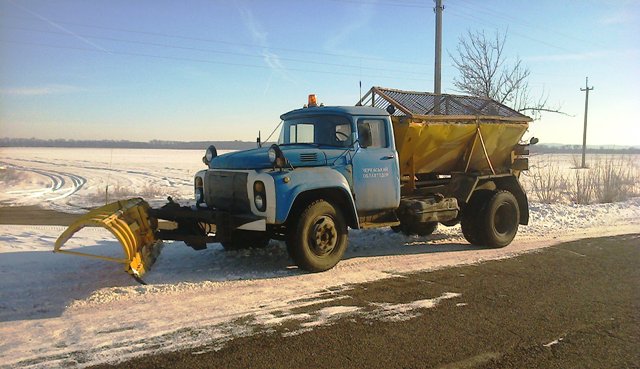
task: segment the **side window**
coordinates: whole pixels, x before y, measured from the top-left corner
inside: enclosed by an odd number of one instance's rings
[[[364,148],[370,147],[373,148],[383,148],[388,146],[386,127],[385,121],[381,119],[360,119],[358,122],[358,134],[360,146]]]

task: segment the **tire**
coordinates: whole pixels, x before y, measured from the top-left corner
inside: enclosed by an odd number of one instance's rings
[[[230,251],[243,249],[254,248],[264,248],[268,245],[270,238],[267,232],[252,231],[240,230],[233,231],[231,239],[228,239],[220,243],[226,251]]]
[[[323,200],[317,200],[309,205],[301,214],[297,220],[290,228],[288,232],[287,249],[294,261],[301,269],[312,272],[318,272],[330,269],[340,261],[346,249],[348,241],[348,234],[347,225],[343,215],[331,204]]]
[[[519,223],[520,213],[517,201],[514,195],[508,191],[497,191],[489,200],[483,208],[480,219],[482,224],[483,241],[486,246],[494,248],[499,248],[504,247],[510,244],[517,233]]]
[[[472,195],[469,202],[463,210],[461,217],[461,229],[464,237],[471,245],[480,245],[484,244],[484,239],[483,234],[481,231],[482,227],[481,220],[482,214],[484,207],[492,196],[494,195],[494,192],[489,190],[477,190]]]

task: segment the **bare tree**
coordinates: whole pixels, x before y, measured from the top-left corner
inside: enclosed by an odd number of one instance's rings
[[[457,47],[457,56],[448,53],[460,75],[454,78],[454,85],[458,91],[474,96],[488,97],[510,107],[519,112],[527,112],[535,119],[539,119],[541,112],[551,112],[564,114],[557,108],[548,107],[548,95],[543,91],[539,97],[535,98],[531,95],[528,80],[531,71],[524,65],[518,56],[512,64],[507,64],[503,53],[507,34],[496,31],[494,37],[487,37],[484,31],[467,31],[467,35],[459,37],[459,43]]]

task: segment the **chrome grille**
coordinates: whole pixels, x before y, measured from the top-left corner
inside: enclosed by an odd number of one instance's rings
[[[205,197],[207,205],[214,208],[235,213],[250,213],[250,205],[247,190],[247,173],[222,171],[208,171],[206,175],[205,186]]]

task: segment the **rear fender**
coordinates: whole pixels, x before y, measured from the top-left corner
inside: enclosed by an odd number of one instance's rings
[[[500,190],[506,190],[512,193],[515,197],[517,201],[520,212],[520,219],[519,223],[523,225],[527,225],[529,221],[529,213],[528,200],[525,192],[517,178],[514,176],[508,176],[504,177],[495,179],[496,188]]]
[[[451,196],[456,197],[461,203],[468,203],[474,191],[481,189],[494,190],[506,190],[512,193],[517,200],[520,211],[520,216],[519,223],[523,225],[527,225],[529,220],[529,213],[528,200],[525,192],[516,176],[512,175],[484,176],[475,176],[461,173],[459,174],[454,174],[448,188],[448,192]]]

